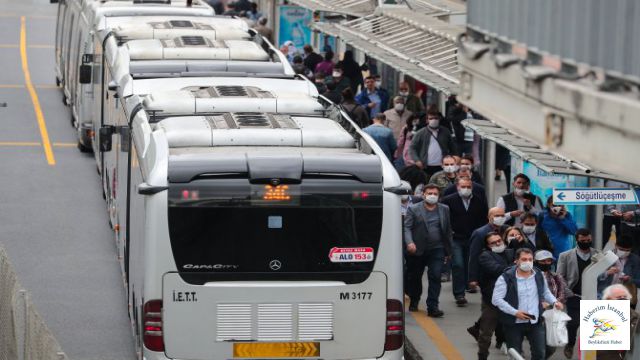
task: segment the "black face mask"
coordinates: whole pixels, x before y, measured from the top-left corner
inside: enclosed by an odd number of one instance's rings
[[[577,244],[580,249],[585,250],[589,249],[591,247],[592,243],[591,241],[587,242],[577,242]]]
[[[545,272],[550,270],[551,268],[551,264],[536,263],[536,265],[540,270]]]

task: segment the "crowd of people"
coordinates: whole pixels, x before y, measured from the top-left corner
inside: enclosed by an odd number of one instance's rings
[[[522,353],[522,344],[525,337],[530,342],[532,359],[547,359],[555,352],[555,348],[546,346],[543,311],[552,308],[563,310],[572,318],[567,325],[569,341],[562,351],[567,358],[572,358],[575,348],[579,318],[583,272],[598,251],[593,246],[591,230],[579,227],[564,206],[555,204],[551,196],[544,202],[530,191],[530,179],[524,174],[515,174],[511,192],[499,197],[496,205],[490,208],[482,185],[472,179],[473,158],[442,155],[440,167],[422,151],[434,151],[435,146],[441,146],[439,154],[445,154],[442,141],[435,141],[433,147],[422,145],[414,153],[415,165],[421,169],[405,179],[419,192],[403,198],[405,259],[406,266],[405,291],[410,300],[409,310],[417,312],[422,292],[422,277],[426,267],[428,283],[426,306],[427,316],[440,318],[446,314],[439,308],[441,283],[448,278],[442,274],[451,266],[453,300],[458,307],[467,306],[466,293],[481,291],[481,315],[467,330],[478,342],[478,359],[487,359],[494,333],[497,348],[512,348]],[[636,291],[640,281],[640,257],[633,252],[634,240],[631,233],[622,233],[617,240],[614,251],[619,260],[597,279],[598,295],[607,294],[611,286],[627,289],[624,298],[630,300],[633,309],[637,303]],[[567,248],[568,236],[575,237],[576,246]],[[423,139],[437,139],[437,135],[415,134]],[[630,217],[629,209],[611,209]],[[598,358],[607,358],[604,350]]]

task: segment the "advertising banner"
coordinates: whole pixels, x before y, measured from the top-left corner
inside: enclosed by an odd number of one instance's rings
[[[309,10],[298,6],[288,5],[281,5],[279,8],[280,17],[279,18],[279,22],[278,45],[280,46],[287,41],[292,41],[298,53],[302,53],[304,44],[311,44],[311,30],[309,25],[312,21],[312,12]]]

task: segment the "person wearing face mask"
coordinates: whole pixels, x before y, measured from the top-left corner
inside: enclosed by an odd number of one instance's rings
[[[596,356],[596,360],[616,360],[627,359],[628,353],[634,353],[634,339],[640,331],[640,327],[637,325],[640,319],[640,315],[634,310],[630,310],[630,333],[631,345],[629,351],[619,350],[598,350]],[[613,284],[603,290],[603,300],[618,300],[627,301],[632,299],[632,294],[625,286],[618,284]]]
[[[629,288],[631,293],[635,293],[640,284],[640,256],[631,252],[633,240],[630,236],[625,234],[618,238],[616,242],[614,253],[618,256],[618,260],[604,273],[599,277],[598,288],[601,289],[613,284],[621,284]],[[633,297],[631,305],[634,310],[637,303],[637,297]]]
[[[402,163],[403,167],[413,166],[415,163],[409,155],[409,148],[412,141],[413,137],[417,131],[425,126],[424,122],[421,122],[418,117],[413,113],[412,116],[407,119],[403,127],[400,132],[397,143],[397,147],[396,154],[393,156],[397,159],[402,158]]]
[[[505,210],[508,225],[520,225],[520,216],[525,212],[531,212],[535,214],[539,214],[543,208],[541,199],[537,196],[529,192],[530,186],[530,180],[527,175],[520,173],[515,176],[513,184],[513,191],[501,196],[498,200],[496,206]]]
[[[474,163],[474,159],[472,154],[463,154],[460,160],[460,169],[467,169],[471,171],[472,177],[471,176],[472,181],[478,184],[483,185],[484,185],[482,178],[479,172],[475,170]]]
[[[468,288],[476,288],[479,284],[479,265],[478,260],[484,246],[485,239],[488,233],[492,232],[503,233],[505,226],[504,227],[505,217],[504,210],[500,208],[495,207],[488,210],[488,223],[474,230],[471,235],[470,240],[468,271]],[[479,322],[476,322],[473,326],[467,329],[467,332],[477,340],[479,335]]]
[[[413,113],[405,108],[404,98],[396,96],[394,98],[390,109],[385,111],[384,113],[387,119],[385,125],[390,128],[393,132],[395,138],[397,139],[400,137],[402,129],[406,123],[408,119],[412,117]]]
[[[568,359],[572,357],[576,339],[577,330],[579,326],[580,308],[580,303],[582,287],[582,275],[585,268],[591,264],[591,258],[599,252],[592,247],[592,236],[590,230],[585,228],[581,228],[576,231],[575,236],[577,244],[576,248],[561,253],[558,258],[557,271],[567,282],[567,287],[570,291],[566,304],[567,310],[567,314],[573,319],[567,323],[568,337],[568,343],[564,349],[564,354]]]
[[[486,193],[484,186],[478,183],[472,181],[473,185],[473,195],[476,196],[482,197],[486,199],[487,198]],[[461,177],[467,177],[472,178],[472,172],[466,168],[459,168],[456,173],[456,178]],[[442,196],[448,196],[448,195],[456,193],[457,191],[455,184],[452,184],[445,188]]]
[[[384,89],[376,87],[376,81],[374,76],[370,76],[365,79],[364,84],[365,84],[364,88],[356,97],[356,102],[361,105],[367,110],[369,118],[373,118],[376,114],[386,112],[389,101],[389,97],[388,92]]]
[[[458,166],[455,159],[452,155],[447,155],[442,157],[442,170],[439,171],[433,174],[430,179],[430,182],[435,184],[439,186],[441,193],[447,188],[451,185],[455,186],[456,178],[456,173],[458,170]]]
[[[563,205],[557,206],[553,204],[553,197],[550,195],[547,201],[547,206],[542,213],[539,227],[546,232],[554,247],[554,256],[559,255],[559,254],[572,248],[573,242],[573,235],[577,229],[577,225],[570,214]]]
[[[416,133],[410,146],[409,153],[417,166],[425,171],[429,177],[442,169],[442,161],[444,156],[457,154],[456,146],[451,135],[451,132],[446,128],[440,125],[440,116],[436,109],[430,109],[427,113],[427,126]]]
[[[468,269],[471,233],[476,229],[484,225],[484,216],[488,211],[488,205],[486,199],[473,196],[472,191],[473,183],[469,177],[461,177],[456,180],[457,193],[442,198],[441,203],[446,205],[450,208],[451,225],[453,233],[452,254],[452,271],[453,279],[452,288],[455,301],[458,306],[465,306],[467,302],[464,291],[468,289]]]
[[[527,247],[535,252],[539,250],[545,250],[553,252],[554,248],[549,238],[546,234],[545,231],[538,227],[538,218],[534,213],[526,212],[521,217],[521,229],[520,233],[522,236],[515,243],[509,243],[509,247],[516,249],[523,247]]]
[[[426,266],[427,267],[428,278],[427,315],[431,317],[441,317],[445,314],[439,309],[439,299],[441,287],[441,270],[446,258],[450,258],[451,250],[452,234],[449,209],[446,205],[438,203],[439,189],[435,184],[426,184],[424,192],[424,201],[409,206],[404,219],[404,241],[406,245],[407,259],[406,291],[410,299],[409,311],[418,311],[418,306],[422,292],[422,277]]]
[[[334,66],[330,77],[326,81],[335,83],[335,91],[339,93],[348,88],[351,88],[351,84],[350,80],[344,73],[343,64],[339,63]]]
[[[410,111],[413,113],[421,113],[425,111],[425,107],[421,99],[417,96],[411,93],[409,83],[405,81],[401,81],[399,85],[398,92],[397,96],[399,96],[403,98],[406,110]],[[389,107],[393,107],[393,103],[391,103]]]
[[[533,267],[533,252],[527,248],[522,248],[517,250],[515,255],[516,265],[509,268],[497,279],[492,296],[492,304],[500,310],[499,319],[503,327],[507,348],[513,348],[521,354],[523,338],[527,338],[530,344],[531,360],[545,360],[545,330],[540,319],[543,312],[543,303],[549,304],[557,309],[562,310],[564,307],[550,291],[542,272]]]
[[[479,282],[482,296],[481,309],[481,315],[479,321],[479,331],[477,340],[478,344],[478,360],[485,360],[488,358],[492,335],[496,330],[496,338],[503,336],[501,328],[497,328],[498,323],[499,311],[492,303],[492,297],[495,284],[498,278],[505,270],[513,265],[514,259],[514,250],[506,248],[505,244],[497,232],[489,232],[485,238],[485,247],[479,257]]]
[[[327,91],[327,87],[325,82],[325,78],[326,78],[323,72],[320,72],[315,74],[314,79],[315,84],[319,94],[325,94]]]

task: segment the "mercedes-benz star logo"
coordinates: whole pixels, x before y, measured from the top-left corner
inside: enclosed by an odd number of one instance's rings
[[[276,271],[280,269],[282,265],[280,261],[278,260],[271,260],[269,264],[270,269]]]

